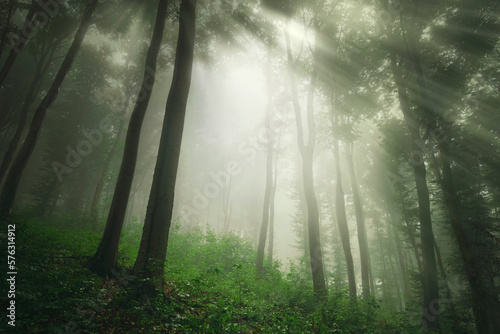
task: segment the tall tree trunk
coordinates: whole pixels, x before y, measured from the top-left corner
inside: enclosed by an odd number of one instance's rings
[[[313,106],[315,88],[318,71],[318,66],[316,56],[317,52],[315,49],[313,55],[314,61],[308,93],[307,102],[307,122],[309,135],[306,145],[304,138],[300,107],[298,97],[297,87],[294,75],[294,61],[292,55],[290,37],[290,17],[288,19],[285,30],[286,47],[287,51],[288,72],[292,93],[292,100],[295,114],[297,129],[297,140],[299,149],[302,159],[302,173],[305,199],[307,206],[308,235],[310,262],[313,281],[313,286],[315,297],[326,302],[327,296],[320,238],[319,217],[318,206],[314,188],[313,165],[313,156],[316,137],[316,133],[314,121]],[[318,27],[315,28],[317,33]]]
[[[438,265],[441,272],[441,276],[444,284],[444,290],[447,302],[449,306],[450,311],[453,323],[453,328],[457,328],[458,322],[457,313],[456,315],[455,306],[452,297],[447,274],[444,266],[439,248],[437,243],[434,238],[434,244],[436,255]]]
[[[410,219],[408,216],[408,211],[407,211],[402,192],[399,189],[399,196],[401,205],[401,209],[403,214],[403,219],[405,223],[404,229],[406,233],[411,246],[412,246],[413,252],[417,265],[419,273],[423,273],[423,267],[420,253],[418,245],[417,245],[415,237],[413,233],[413,229],[410,226]]]
[[[271,264],[273,260],[274,244],[274,229],[275,207],[275,199],[277,183],[277,164],[278,154],[274,157],[273,178],[273,185],[271,190],[271,194],[269,212],[269,232],[268,253],[268,257]],[[278,140],[277,149],[279,148],[279,138]]]
[[[87,5],[74,39],[51,86],[44,98],[36,110],[25,140],[16,158],[13,162],[8,174],[0,195],[0,217],[10,215],[19,183],[25,167],[36,145],[44,118],[48,109],[56,99],[60,87],[66,75],[69,71],[76,55],[82,43],[88,29],[91,23],[92,15],[97,5],[98,0],[93,0]]]
[[[379,248],[381,253],[382,265],[382,273],[381,278],[382,284],[382,291],[383,299],[386,300],[388,299],[388,295],[387,276],[387,269],[384,250],[385,248],[382,243],[382,234],[380,230],[380,226],[376,226],[377,237],[379,244]],[[373,220],[376,220],[375,216]]]
[[[129,93],[126,98],[122,113],[122,117],[119,122],[117,135],[115,140],[103,163],[103,165],[93,196],[90,209],[90,215],[91,223],[94,224],[96,223],[98,216],[98,206],[99,200],[101,196],[108,173],[110,163],[115,154],[122,136],[124,122],[124,118],[130,102],[131,95]]]
[[[389,228],[389,224],[387,220],[387,226],[388,230],[387,231],[389,246],[389,255],[388,259],[391,270],[392,275],[394,280],[394,284],[396,288],[396,293],[399,307],[399,311],[402,312],[403,310],[403,300],[400,287],[399,280],[400,276],[397,275],[394,266],[392,259],[393,256],[396,259],[395,257],[394,246],[390,236]]]
[[[349,288],[349,293],[352,299],[355,300],[357,294],[353,258],[350,243],[350,239],[347,219],[346,215],[344,194],[342,184],[340,161],[340,155],[337,134],[335,134],[336,138],[334,140],[334,153],[336,173],[336,188],[335,205],[337,221],[340,235],[346,263]]]
[[[350,178],[354,202],[357,227],[357,231],[360,254],[361,267],[362,285],[362,291],[363,299],[368,299],[370,296],[370,282],[369,273],[371,269],[370,266],[370,260],[364,216],[363,208],[360,195],[354,168],[353,155],[353,144],[349,142],[346,155]]]
[[[273,137],[268,135],[266,162],[266,182],[265,186],[263,208],[259,240],[257,251],[256,269],[257,279],[262,276],[263,269],[264,255],[270,212],[270,205],[273,186]],[[265,127],[269,134],[271,127],[271,116],[272,104],[273,88],[271,74],[271,56],[270,51],[268,51],[266,69],[267,93],[267,103],[265,117]]]
[[[231,175],[229,175],[229,183],[226,188],[225,186],[222,190],[222,201],[223,223],[223,228],[224,226],[223,232],[228,233],[230,229],[230,225],[232,212],[232,207],[230,199],[231,190],[232,182]]]
[[[3,180],[17,148],[19,143],[28,118],[29,109],[37,95],[45,74],[53,58],[53,55],[59,43],[57,38],[51,48],[47,50],[47,53],[42,53],[39,60],[28,92],[24,100],[17,126],[14,134],[10,142],[7,150],[0,166],[0,184],[2,184]],[[47,56],[48,55],[47,61],[44,65],[44,61]]]
[[[88,268],[95,273],[102,276],[107,275],[116,265],[119,242],[122,230],[131,187],[136,166],[141,129],[144,118],[153,88],[156,74],[156,61],[159,51],[161,45],[167,12],[168,4],[168,0],[160,0],[158,3],[157,15],[150,45],[147,53],[143,78],[140,92],[130,119],[125,142],[124,153],[115,189],[103,236],[96,252],[90,260],[88,264]]]
[[[395,242],[395,245],[398,258],[399,267],[401,274],[402,281],[403,287],[404,292],[403,293],[405,302],[408,302],[410,295],[410,288],[408,279],[408,275],[405,264],[405,261],[402,249],[400,236],[396,226],[395,225],[397,221],[397,216],[394,209],[392,203],[387,203],[387,207],[389,212],[389,215],[391,222],[388,226],[390,237],[392,236]]]
[[[0,38],[0,57],[2,56],[4,47],[6,42],[8,31],[9,33],[9,25],[11,25],[11,20],[12,16],[15,11],[14,8],[17,1],[15,0],[9,0],[9,7],[7,16],[4,29],[3,28],[2,34]]]
[[[467,279],[471,291],[475,324],[478,333],[485,333],[487,334],[500,333],[500,321],[498,317],[499,307],[498,298],[494,295],[485,290],[485,279],[479,264],[478,256],[472,249],[467,236],[463,228],[464,224],[462,216],[460,212],[454,184],[452,172],[449,159],[449,152],[447,144],[443,143],[438,146],[440,151],[442,170],[442,178],[437,179],[440,182],[444,197],[449,219],[453,230],[464,265]]]
[[[174,200],[174,195],[187,103],[191,81],[195,35],[195,11],[197,0],[183,0],[180,7],[179,32],[177,44],[173,78],[166,105],[165,114],[158,153],[142,236],[138,255],[134,265],[134,271],[144,277],[153,278],[157,282],[164,282],[164,265],[166,254]]]
[[[424,156],[421,147],[422,139],[419,132],[419,123],[412,111],[407,96],[406,89],[395,54],[391,51],[391,67],[397,87],[399,100],[404,119],[410,133],[411,148],[410,155],[410,159],[413,169],[417,191],[423,260],[423,266],[424,278],[423,282],[424,298],[424,304],[423,321],[424,327],[433,330],[440,332],[439,320],[438,316],[439,310],[439,294],[437,269],[434,251],[432,224],[431,218],[429,194],[426,179],[426,168],[423,160]]]
[[[24,47],[34,28],[36,23],[33,19],[36,13],[37,9],[40,9],[37,0],[32,0],[32,2],[24,22],[23,27],[21,30],[21,34],[18,38],[14,43],[8,56],[5,62],[0,71],[0,87],[1,87],[12,67],[18,55]]]
[[[275,209],[275,201],[277,185],[278,175],[278,170],[277,166],[282,132],[280,130],[278,137],[276,145],[276,153],[274,158],[273,177],[273,186],[271,192],[269,219],[270,224],[269,227],[269,234],[268,255],[269,259],[272,264],[273,259],[274,247],[274,231]]]

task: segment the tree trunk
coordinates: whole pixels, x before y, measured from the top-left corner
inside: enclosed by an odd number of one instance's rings
[[[334,150],[336,174],[336,189],[335,204],[337,221],[340,235],[346,263],[349,287],[349,293],[352,299],[355,300],[357,296],[355,275],[354,270],[354,266],[351,249],[348,225],[345,208],[345,201],[341,178],[340,156],[338,140],[336,137],[334,140]]]
[[[119,122],[117,135],[112,147],[106,156],[100,175],[98,182],[97,182],[92,201],[91,203],[90,214],[91,223],[94,224],[96,223],[98,216],[98,205],[106,179],[108,172],[110,163],[115,154],[122,136],[125,115],[128,108],[131,96],[128,92],[122,113],[122,117]]]
[[[12,67],[18,55],[24,47],[34,28],[36,23],[33,19],[39,6],[35,0],[32,0],[31,5],[24,22],[23,27],[21,31],[22,36],[21,36],[15,41],[7,58],[5,62],[0,71],[0,87],[1,87]]]
[[[307,122],[309,135],[306,145],[304,139],[300,107],[298,97],[297,87],[294,75],[294,61],[292,55],[289,30],[290,30],[290,17],[288,19],[285,30],[286,47],[287,51],[288,72],[292,93],[292,100],[295,114],[297,129],[297,140],[299,149],[302,159],[303,167],[302,165],[304,193],[307,206],[308,236],[310,261],[314,293],[319,300],[326,301],[327,296],[320,238],[319,217],[318,206],[314,188],[313,165],[313,158],[316,136],[314,120],[313,107],[315,88],[318,70],[318,66],[316,57],[317,51],[315,50],[313,55],[314,61],[308,93],[307,102]],[[316,33],[320,29],[316,26]]]
[[[35,111],[31,125],[25,140],[16,158],[13,162],[8,174],[0,195],[0,217],[10,215],[19,183],[25,167],[36,145],[44,118],[48,108],[52,105],[56,98],[59,90],[66,75],[69,71],[76,55],[82,43],[91,21],[92,15],[97,5],[98,0],[92,0],[87,6],[74,39],[50,88],[38,107]]]
[[[1,36],[0,41],[0,59],[3,54],[3,51],[9,30],[9,25],[11,25],[11,20],[12,16],[15,11],[14,9],[16,2],[16,0],[9,0],[9,7],[4,29]]]
[[[3,180],[17,148],[19,143],[28,118],[29,109],[37,95],[45,74],[51,62],[59,40],[55,40],[52,46],[48,51],[47,63],[44,64],[45,57],[47,56],[47,53],[42,53],[39,60],[28,92],[24,100],[17,126],[14,134],[10,142],[7,150],[0,166],[0,184],[2,184]]]
[[[471,291],[475,324],[478,333],[485,333],[487,334],[500,333],[500,321],[495,313],[499,310],[497,297],[487,292],[484,288],[485,283],[477,256],[472,249],[469,241],[463,227],[464,223],[461,216],[457,199],[449,158],[448,147],[444,144],[439,145],[442,168],[443,173],[440,182],[444,196],[445,202],[453,232],[457,241],[459,250],[464,264],[466,275],[469,285]]]
[[[103,236],[96,252],[90,260],[88,264],[88,268],[95,273],[102,276],[107,275],[116,265],[120,237],[122,230],[131,187],[136,165],[141,129],[154,84],[156,73],[156,61],[159,51],[161,45],[167,12],[168,4],[168,0],[160,0],[158,3],[157,15],[150,45],[147,53],[144,73],[140,92],[130,119],[125,142],[124,153],[115,189]]]
[[[399,311],[402,312],[403,310],[403,299],[401,294],[400,287],[398,280],[399,277],[396,273],[392,259],[393,256],[395,258],[394,246],[390,237],[389,228],[389,224],[387,220],[387,226],[388,230],[387,231],[389,246],[389,254],[388,259],[391,270],[392,275],[394,279],[394,284],[396,288],[396,293],[399,307]]]
[[[456,315],[455,306],[452,298],[451,291],[448,281],[448,277],[443,263],[442,260],[441,254],[437,243],[435,239],[434,240],[434,244],[436,255],[438,265],[441,272],[441,276],[444,284],[445,290],[446,302],[449,306],[450,311],[453,323],[453,328],[457,328],[458,322],[457,313]]]
[[[395,54],[391,51],[391,67],[397,87],[399,100],[404,119],[410,133],[411,149],[409,157],[413,168],[417,192],[421,237],[421,242],[423,258],[423,267],[424,279],[423,283],[424,299],[423,327],[440,332],[439,320],[438,316],[439,310],[439,297],[437,269],[434,251],[432,224],[431,218],[430,207],[429,193],[426,180],[426,168],[424,162],[424,155],[421,148],[422,139],[419,132],[419,124],[410,107],[406,93],[406,89]]]
[[[405,227],[404,229],[406,233],[411,246],[412,246],[413,252],[417,265],[417,267],[419,271],[419,273],[423,273],[423,267],[421,258],[418,245],[417,245],[415,237],[413,233],[413,229],[410,226],[410,221],[404,200],[403,195],[401,191],[399,191],[399,195],[403,217],[405,223]]]
[[[224,229],[222,230],[226,233],[229,233],[232,211],[232,207],[230,199],[231,189],[232,184],[231,175],[229,175],[229,183],[226,188],[225,186],[222,190],[222,203],[223,221],[223,225]]]
[[[380,226],[376,226],[376,230],[379,244],[379,248],[381,253],[382,265],[382,273],[381,278],[382,284],[382,292],[383,300],[387,301],[388,297],[387,275],[387,269],[384,251],[385,247],[383,247],[382,240],[382,235],[380,230],[381,228]],[[374,216],[374,220],[376,219]]]
[[[264,255],[270,212],[270,205],[273,186],[273,140],[272,136],[268,136],[267,146],[266,167],[266,182],[265,186],[262,219],[258,246],[257,251],[256,270],[257,278],[261,278],[263,270]],[[265,118],[265,127],[270,133],[271,125],[271,120],[272,100],[273,90],[271,74],[271,58],[270,51],[268,51],[266,68],[267,90],[267,102]]]
[[[273,175],[273,184],[271,192],[270,204],[269,213],[269,234],[268,253],[268,257],[271,264],[273,260],[274,244],[274,229],[275,207],[275,199],[277,183],[277,164],[278,154],[276,154],[274,162]],[[279,147],[279,139],[278,141],[277,150]]]
[[[353,144],[351,143],[346,146],[348,147],[346,155],[354,201],[357,229],[358,240],[360,253],[362,284],[362,291],[363,299],[368,299],[370,296],[370,282],[369,273],[371,269],[370,266],[370,259],[368,247],[366,229],[365,225],[363,208],[360,195],[354,168],[353,155]]]
[[[183,0],[180,7],[179,29],[173,78],[166,105],[165,114],[156,164],[139,251],[134,267],[135,272],[146,278],[153,278],[157,283],[164,282],[164,265],[166,254],[174,200],[174,194],[183,132],[187,101],[190,89],[195,35],[195,11],[197,0]]]
[[[389,216],[392,223],[388,225],[389,230],[389,234],[391,234],[395,242],[396,251],[398,256],[399,269],[400,269],[402,281],[403,285],[404,293],[403,292],[405,302],[408,302],[410,297],[410,287],[408,279],[408,276],[405,264],[405,261],[402,249],[399,233],[395,225],[397,221],[396,214],[394,209],[392,203],[387,203],[387,207],[389,212]]]

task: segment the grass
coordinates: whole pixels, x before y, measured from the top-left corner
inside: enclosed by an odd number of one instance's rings
[[[373,300],[350,303],[346,289],[330,287],[328,303],[318,305],[312,295],[312,284],[306,273],[294,266],[286,273],[280,271],[280,262],[268,263],[264,278],[256,281],[254,262],[256,256],[249,241],[232,234],[217,235],[212,231],[198,228],[182,233],[178,223],[172,227],[169,243],[164,294],[160,294],[147,305],[141,306],[131,297],[138,283],[128,273],[137,252],[141,229],[137,223],[129,226],[122,238],[119,264],[123,269],[114,272],[110,280],[104,280],[91,273],[83,266],[100,241],[100,233],[88,231],[66,221],[40,221],[34,218],[26,219],[16,218],[16,263],[18,272],[16,286],[16,329],[10,332],[25,333],[319,333],[416,333],[401,314],[387,312]]]

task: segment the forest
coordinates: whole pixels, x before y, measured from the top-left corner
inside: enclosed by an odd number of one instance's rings
[[[435,333],[500,334],[500,2],[496,0],[44,0],[0,0],[0,245],[3,253],[0,333],[361,333],[386,334]]]

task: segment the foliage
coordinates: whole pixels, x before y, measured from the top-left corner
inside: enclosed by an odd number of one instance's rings
[[[173,224],[169,244],[164,294],[159,294],[144,306],[130,297],[140,284],[124,270],[114,272],[110,280],[102,280],[85,269],[83,264],[96,246],[97,234],[65,221],[42,221],[36,218],[22,219],[16,218],[19,276],[17,302],[19,330],[36,333],[61,333],[78,330],[87,333],[333,333],[388,333],[413,332],[402,314],[390,314],[382,310],[376,301],[351,303],[346,291],[335,289],[330,291],[328,304],[317,305],[312,295],[312,284],[303,271],[291,263],[288,273],[281,272],[279,262],[267,263],[263,279],[255,280],[254,252],[249,241],[232,234],[216,235],[212,230],[199,227],[183,232],[179,223]],[[125,231],[123,243],[133,242],[121,254],[121,264],[130,265],[130,257],[136,251],[141,229],[131,223]]]

